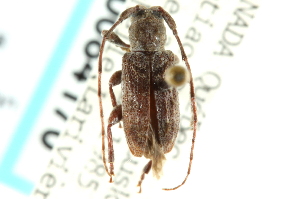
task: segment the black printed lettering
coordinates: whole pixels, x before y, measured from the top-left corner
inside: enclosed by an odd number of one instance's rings
[[[67,115],[64,113],[66,112],[64,112],[60,109],[56,108],[58,109],[55,109],[55,113],[62,119],[65,121],[67,120]]]
[[[87,88],[75,114],[70,117],[71,119],[70,129],[62,133],[62,139],[66,139],[64,145],[55,147],[54,155],[48,165],[49,170],[53,170],[56,172],[44,174],[38,186],[33,192],[36,197],[39,198],[45,199],[51,196],[52,191],[57,191],[52,188],[58,185],[58,181],[62,187],[67,183],[63,177],[65,175],[55,175],[54,173],[68,172],[68,167],[73,165],[68,165],[68,161],[69,157],[73,151],[72,147],[82,142],[82,138],[80,138],[81,132],[85,124],[86,118],[91,112],[93,103],[89,101],[91,95],[97,94],[97,90],[91,87]],[[101,38],[101,32],[103,28],[111,26],[114,22],[114,18],[116,18],[118,13],[114,3],[118,1],[111,0],[107,0],[106,4],[109,8],[108,9],[114,16],[110,18],[104,18],[97,20],[93,27],[96,34],[95,38],[89,38],[86,42],[82,50],[84,56],[86,61],[78,64],[82,65],[78,67],[74,66],[75,70],[70,71],[72,84],[65,84],[68,85],[74,85],[71,89],[73,90],[79,83],[83,83],[87,80],[94,65],[94,63],[98,56],[98,52]],[[104,175],[105,171],[102,164],[96,164],[92,171],[86,171],[77,176],[78,178],[78,183],[81,183],[81,187],[96,190],[99,186],[99,175]],[[53,147],[53,142],[48,141],[54,136],[58,135],[58,132],[51,129],[57,129],[52,127],[46,129],[42,135],[43,139],[41,139],[43,143],[47,148],[52,149]],[[79,93],[73,93],[68,90],[62,90],[60,94],[63,99],[67,99],[68,101],[73,103],[77,101],[77,94],[81,95],[81,91],[79,88]],[[67,119],[68,114],[68,110],[60,107],[63,105],[53,107],[55,117],[59,117],[63,120]],[[110,66],[108,62],[107,67],[108,71]],[[99,161],[99,157],[96,157],[95,160]],[[120,0],[118,2],[124,2],[124,0]],[[104,94],[104,98],[108,96]],[[69,81],[67,79],[63,81]],[[49,124],[53,126],[54,124]]]
[[[229,23],[226,28],[223,32],[222,36],[222,40],[227,44],[231,45],[232,46],[239,45],[241,42],[243,38],[243,34],[241,34],[237,32],[234,29],[233,31],[233,27],[231,23]]]
[[[100,19],[96,24],[96,29],[97,33],[101,36],[103,30],[104,30],[106,29],[102,27],[109,27],[113,25],[114,23],[114,21],[110,19]]]
[[[218,48],[220,49],[213,51],[214,55],[232,57],[233,55],[232,47],[234,47],[240,45],[243,39],[245,34],[245,30],[248,28],[250,20],[254,17],[254,15],[253,11],[257,9],[259,7],[249,1],[245,0],[240,0],[240,3],[235,10],[233,14],[234,19],[227,23],[226,27],[222,33],[221,39],[218,43]]]
[[[226,56],[233,56],[233,53],[232,52],[226,44],[225,42],[221,41],[219,41],[220,49],[219,51],[215,51],[214,53],[215,55]]]
[[[183,43],[183,46],[185,50],[186,54],[188,58],[193,56],[194,52],[194,49],[192,45],[188,43]]]
[[[114,63],[112,59],[107,57],[104,57],[102,62],[103,68],[105,72],[111,72],[114,68]]]
[[[165,3],[164,8],[167,12],[168,11],[171,15],[177,13],[179,10],[180,5],[179,4],[177,1],[173,0],[169,0]]]
[[[71,101],[76,101],[77,99],[77,97],[73,94],[69,93],[71,92],[66,91],[64,93],[63,91],[63,96],[67,98],[68,99],[73,100]]]
[[[106,175],[106,171],[105,170],[102,162],[101,155],[96,151],[93,152],[93,157],[89,159],[83,170],[79,173],[78,178],[78,183],[80,187],[93,189],[96,191],[99,186],[99,182],[102,177]]]
[[[47,130],[42,136],[42,142],[45,147],[51,150],[51,148],[52,150],[55,142],[55,141],[57,138],[59,134],[59,131],[51,130]],[[53,140],[54,138],[54,142]]]
[[[208,1],[203,1],[200,6],[200,10],[198,15],[196,16],[196,20],[199,20],[205,24],[209,25],[211,27],[213,26],[213,22],[211,20],[212,16],[214,15],[217,9],[219,9],[219,6],[215,3]]]
[[[99,185],[99,182],[93,179],[90,179],[85,175],[81,173],[80,173],[78,177],[78,184],[82,187],[88,189],[94,189],[96,191]]]
[[[125,2],[125,0],[108,0],[106,5],[107,5],[108,10],[112,13],[116,15],[118,15],[119,11],[117,9],[113,8],[113,4],[116,2]]]
[[[258,6],[247,0],[241,0],[242,3],[247,4],[248,7],[244,8],[246,7],[239,7],[236,12],[243,13],[243,14],[248,16],[248,17],[252,18],[254,17],[254,13],[250,13],[246,11],[250,11],[253,10],[251,11],[258,9]]]
[[[49,188],[53,187],[56,183],[56,179],[55,179],[54,175],[50,174],[51,173],[47,173],[43,175],[41,179],[41,184],[45,185],[45,187]]]
[[[196,30],[196,28],[192,27],[190,27],[187,32],[185,38],[190,40],[194,42],[199,42],[201,38],[201,33]]]
[[[97,58],[99,54],[99,52],[100,42],[97,40],[91,40],[93,41],[89,41],[86,46],[85,48],[85,52],[88,57],[91,58]]]
[[[93,166],[92,169],[89,171],[93,174],[94,174],[99,177],[105,176],[106,172],[104,167],[102,163],[102,159],[95,159],[98,157],[96,157],[93,159],[89,161],[94,164],[94,168]]]
[[[87,114],[91,113],[92,109],[92,105],[87,102],[89,101],[85,98],[82,99],[82,101],[81,99],[77,108],[77,111],[79,111],[85,114]]]
[[[86,81],[89,75],[92,68],[91,67],[89,63],[86,63],[82,69],[81,71],[77,72],[73,72],[74,75],[77,81]]]
[[[70,147],[59,147],[57,148],[56,149],[56,154],[54,158],[50,160],[49,167],[51,166],[55,166],[55,167],[60,169],[67,173],[68,170],[66,164],[68,158],[72,150],[72,148]]]
[[[40,182],[40,188],[35,190],[33,193],[36,196],[40,198],[44,199],[48,198],[51,188],[53,188],[56,184],[56,178],[53,174],[49,173],[46,173],[41,177]]]
[[[127,187],[129,183],[129,179],[128,176],[116,176],[115,181],[116,185],[121,186],[122,186],[122,184],[125,189]]]
[[[34,195],[36,196],[40,196],[38,197],[42,199],[47,199],[49,195],[49,192],[43,191],[42,191],[39,189],[38,189],[34,191]]]
[[[102,18],[96,21],[95,26],[95,31],[98,36],[95,38],[89,39],[86,43],[83,50],[86,62],[82,64],[82,68],[77,71],[71,71],[72,76],[77,83],[85,82],[88,78],[92,68],[91,64],[93,60],[97,59],[98,55],[99,48],[102,29],[106,27],[110,27],[114,22],[114,18],[116,18],[118,14],[118,10],[114,3],[124,3],[124,0],[107,0],[106,3],[107,9],[112,13],[113,17],[111,18]],[[44,130],[41,136],[41,140],[43,144],[47,149],[53,149],[53,144],[47,143],[47,138],[53,135],[48,130]],[[67,120],[68,110],[63,110],[60,108],[54,107],[54,116],[58,116],[60,118],[64,121]],[[64,99],[69,99],[72,103],[76,102],[77,97],[73,94],[71,94],[67,91],[62,91]],[[88,105],[83,102],[81,105],[84,107],[80,107],[87,115],[90,110]],[[49,124],[53,127],[48,127],[48,129],[55,129],[53,126],[55,124]],[[0,103],[2,99],[0,98]],[[1,109],[1,103],[0,104]],[[60,128],[62,127],[57,127]]]
[[[80,100],[77,107],[77,111],[81,112],[85,114],[90,114],[92,110],[92,102],[89,101],[89,99],[88,95],[92,94],[89,92],[97,93],[97,92],[94,88],[88,87],[84,93],[84,97]]]
[[[72,121],[74,121],[74,123],[78,123],[79,127],[78,125],[78,132],[75,134],[77,134],[82,131],[84,123],[85,123],[85,120],[83,119],[77,118],[79,117],[75,115],[72,117]],[[76,131],[72,131],[72,133],[74,132]],[[65,132],[68,133],[70,132]]]
[[[79,137],[81,133],[81,131],[83,124],[86,121],[82,120],[83,121],[78,120],[79,123],[80,121],[79,131],[72,131],[66,130],[63,134],[64,137],[68,137],[72,139],[73,140],[77,141],[78,143],[82,143],[82,139]],[[75,118],[74,116],[73,119]]]
[[[233,24],[235,26],[243,27],[244,28],[248,27],[248,23],[247,23],[246,19],[244,19],[240,11],[236,10],[234,13],[234,14],[236,18],[236,19]]]

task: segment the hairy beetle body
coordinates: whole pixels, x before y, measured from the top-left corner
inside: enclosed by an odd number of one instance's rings
[[[116,23],[107,31],[103,31],[103,40],[100,48],[98,66],[98,92],[100,109],[102,144],[102,156],[105,169],[110,177],[110,183],[114,174],[114,153],[111,127],[123,120],[124,129],[128,145],[130,150],[133,155],[139,157],[143,156],[151,160],[145,166],[138,185],[141,193],[141,185],[146,173],[147,175],[152,168],[154,176],[160,177],[165,158],[165,154],[171,151],[174,145],[179,130],[180,118],[179,110],[178,93],[175,87],[189,81],[190,89],[191,106],[193,117],[192,121],[193,135],[188,171],[186,177],[182,183],[176,187],[163,190],[174,190],[183,185],[190,173],[193,156],[193,151],[196,134],[197,121],[195,95],[193,80],[187,57],[177,33],[175,21],[164,9],[158,6],[147,8],[140,5],[124,10]],[[109,169],[106,162],[104,118],[101,92],[102,56],[106,40],[115,44],[126,52],[123,58],[122,70],[115,72],[110,79],[109,84],[109,91],[113,108],[108,120],[107,130],[108,150],[108,157]],[[166,71],[170,71],[179,60],[172,52],[164,49],[166,38],[166,29],[164,25],[164,20],[173,32],[181,51],[182,58],[188,70],[188,74],[177,69],[172,71],[171,81],[165,82]],[[130,45],[123,42],[113,31],[121,22],[131,16],[131,25],[129,28],[129,37]],[[116,98],[113,91],[113,87],[122,83],[122,104],[117,104]]]
[[[122,77],[122,110],[124,130],[126,134],[127,142],[132,154],[139,157],[143,155],[153,161],[152,165],[155,176],[159,177],[162,166],[162,161],[165,159],[164,154],[169,152],[173,148],[176,137],[179,130],[179,112],[178,93],[176,89],[169,86],[164,80],[164,73],[166,69],[174,65],[174,55],[171,51],[147,52],[134,52],[126,53],[123,58]]]

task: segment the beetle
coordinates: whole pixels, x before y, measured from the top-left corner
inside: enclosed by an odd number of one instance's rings
[[[138,185],[141,193],[141,186],[145,176],[152,169],[154,176],[158,178],[161,176],[162,167],[165,160],[165,154],[171,151],[174,145],[179,129],[180,118],[177,86],[175,82],[181,82],[188,81],[190,85],[190,92],[191,108],[193,117],[191,122],[193,133],[188,170],[185,178],[181,184],[173,188],[165,188],[162,190],[175,190],[185,183],[190,173],[193,157],[194,142],[196,137],[197,115],[193,80],[189,63],[180,39],[177,33],[176,25],[174,20],[169,13],[159,6],[155,6],[148,8],[144,6],[139,5],[129,8],[122,12],[119,18],[108,31],[102,31],[103,39],[99,50],[98,69],[98,93],[100,110],[102,145],[102,156],[105,169],[110,177],[110,182],[113,182],[112,177],[114,174],[114,153],[111,127],[122,120],[128,146],[133,155],[139,157],[143,156],[151,160],[145,165]],[[113,109],[109,116],[107,128],[108,152],[108,157],[109,169],[106,162],[105,147],[105,139],[106,135],[105,131],[103,107],[101,93],[102,57],[106,40],[111,42],[126,51],[122,60],[122,70],[116,71],[111,77],[109,81],[109,91],[112,103]],[[166,38],[166,29],[164,25],[164,21],[166,22],[176,39],[180,49],[182,58],[187,68],[187,75],[181,72],[177,72],[175,65],[180,60],[170,51],[164,49]],[[130,45],[123,42],[113,31],[120,23],[130,17],[131,19],[131,24],[129,28],[129,39]],[[116,98],[112,88],[120,83],[122,87],[122,104],[117,104]],[[166,71],[174,68],[170,74],[174,73],[171,83],[166,76]],[[171,85],[173,80],[176,85]],[[189,80],[185,77],[190,76]]]

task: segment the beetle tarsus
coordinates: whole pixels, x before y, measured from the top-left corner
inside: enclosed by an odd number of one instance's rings
[[[114,182],[112,178],[112,176],[110,176],[110,178],[109,183],[113,183]]]
[[[141,193],[142,189],[141,186],[144,179],[145,178],[145,174],[148,174],[151,169],[152,165],[152,160],[150,160],[145,166],[143,169],[143,172],[140,178],[140,180],[137,185],[139,188],[140,186],[139,192],[137,193]]]

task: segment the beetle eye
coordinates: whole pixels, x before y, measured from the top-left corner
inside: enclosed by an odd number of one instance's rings
[[[169,85],[174,87],[178,87],[183,85],[190,80],[190,76],[188,72],[184,67],[178,66],[175,66],[168,68],[165,73],[165,80],[168,84]]]
[[[152,13],[154,17],[155,16],[158,18],[162,18],[161,13],[157,11],[154,10]]]
[[[141,10],[139,11],[132,16],[139,16],[139,17],[145,14],[145,10]]]

